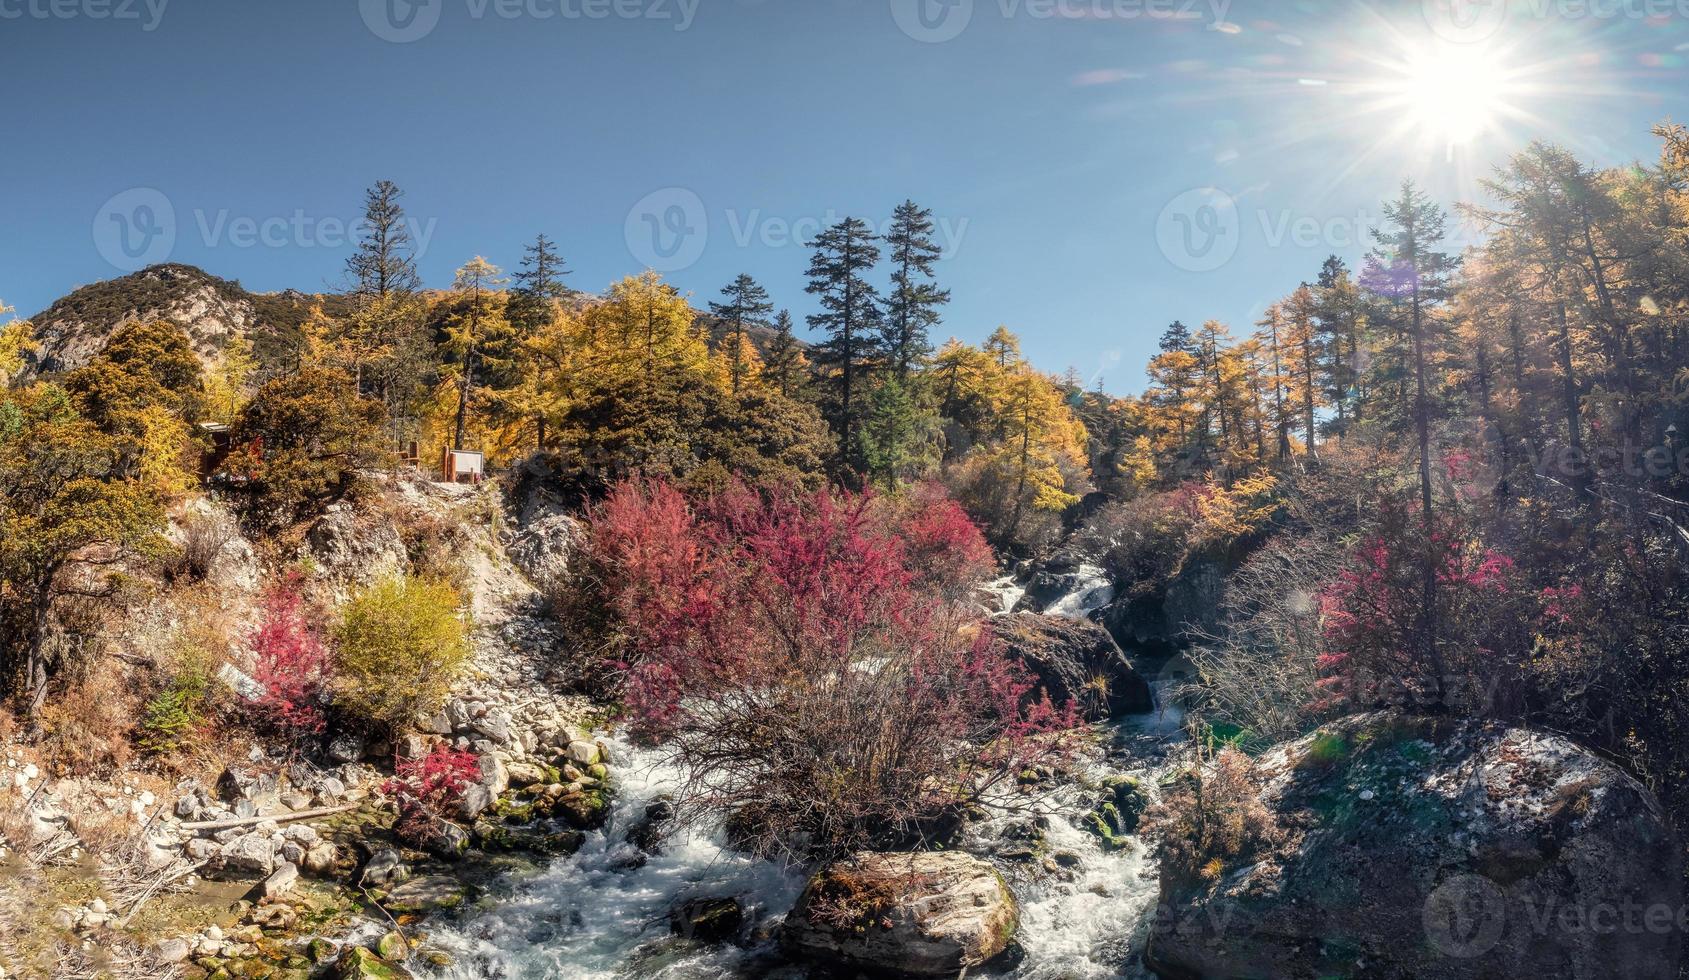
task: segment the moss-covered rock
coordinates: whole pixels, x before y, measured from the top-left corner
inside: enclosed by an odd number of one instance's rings
[[[1137,779],[1126,776],[1110,776],[1102,782],[1103,797],[1094,810],[1082,817],[1080,822],[1083,829],[1095,836],[1105,850],[1118,850],[1129,846],[1129,835],[1134,834],[1149,803],[1149,797]]]
[[[333,976],[338,980],[409,980],[412,975],[402,967],[384,960],[375,953],[362,947],[351,947],[344,952],[336,964]]]

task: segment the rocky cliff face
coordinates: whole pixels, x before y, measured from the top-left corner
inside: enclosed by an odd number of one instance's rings
[[[1521,728],[1383,713],[1353,717],[1264,754],[1253,767],[1262,800],[1284,831],[1283,840],[1250,866],[1226,870],[1214,881],[1183,889],[1163,874],[1162,913],[1156,917],[1146,959],[1163,977],[1242,976],[1362,976],[1388,978],[1676,978],[1684,931],[1683,851],[1651,793],[1616,767],[1559,737]]]
[[[191,266],[173,264],[150,267],[137,273],[79,288],[32,319],[41,346],[28,370],[31,374],[70,371],[85,365],[98,352],[112,332],[124,322],[168,320],[184,328],[201,357],[209,363],[217,361],[230,338],[249,334],[260,320],[254,297],[235,283],[217,278]]]

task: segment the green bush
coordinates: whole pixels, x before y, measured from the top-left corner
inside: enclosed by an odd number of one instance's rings
[[[155,755],[170,755],[192,743],[205,720],[211,678],[195,665],[178,674],[164,690],[150,700],[145,707],[138,740],[141,749]]]
[[[349,716],[371,727],[391,731],[404,728],[421,716],[438,710],[471,653],[467,622],[460,614],[461,598],[451,585],[440,580],[398,575],[377,582],[352,597],[344,606],[335,632],[338,643],[335,704]]]

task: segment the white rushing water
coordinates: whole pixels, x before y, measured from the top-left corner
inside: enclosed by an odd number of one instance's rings
[[[512,893],[497,895],[455,921],[431,926],[428,944],[444,949],[454,960],[453,966],[434,975],[447,980],[570,978],[580,980],[645,977],[681,980],[733,977],[758,953],[725,946],[722,950],[671,949],[668,913],[672,906],[691,898],[739,896],[750,916],[785,913],[795,901],[804,882],[800,873],[726,849],[719,827],[690,834],[676,832],[665,841],[661,852],[635,867],[640,852],[625,840],[627,830],[642,818],[647,805],[676,786],[680,775],[659,753],[616,740],[610,742],[616,793],[606,828],[590,834],[579,854],[558,860],[544,872],[512,881]]]
[[[802,873],[726,849],[719,828],[689,835],[677,833],[664,842],[663,853],[636,865],[637,850],[624,840],[628,828],[642,818],[647,804],[674,787],[679,775],[657,753],[617,741],[611,746],[618,776],[616,798],[607,828],[591,834],[582,850],[540,872],[510,880],[506,887],[460,917],[430,924],[426,943],[451,955],[452,966],[429,975],[445,980],[644,980],[734,980],[754,977],[772,980],[805,980],[810,974],[801,967],[779,963],[772,942],[707,949],[670,939],[668,910],[691,897],[740,897],[752,921],[770,922],[790,910],[803,886]],[[1078,867],[1058,874],[1008,872],[1021,906],[1022,924],[1017,937],[1025,956],[1006,976],[1012,980],[1087,980],[1142,976],[1136,964],[1145,911],[1155,899],[1156,887],[1141,843],[1110,854],[1067,813],[1051,813],[1044,837],[1048,853],[1070,852],[1080,858]],[[1047,802],[1058,810],[1078,797],[1076,788],[1068,786]],[[1000,817],[985,825],[986,837],[1015,817]]]
[[[988,583],[982,587],[982,591],[997,598],[997,608],[988,610],[994,615],[1007,615],[1013,612],[1016,606],[1028,590],[1012,575],[1007,575]]]
[[[1074,581],[1067,592],[1049,605],[1043,611],[1045,615],[1077,619],[1088,619],[1093,613],[1106,607],[1114,598],[1115,592],[1113,584],[1105,571],[1095,564],[1083,563],[1073,574]]]

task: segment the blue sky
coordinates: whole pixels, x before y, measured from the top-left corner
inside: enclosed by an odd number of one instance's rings
[[[1651,123],[1689,117],[1689,0],[1520,0],[1508,11],[1481,3],[1450,21],[1439,0],[1376,4],[1219,0],[425,0],[1,0],[0,298],[31,314],[78,285],[114,276],[142,258],[189,262],[258,290],[336,286],[364,188],[380,177],[399,182],[426,246],[419,265],[432,286],[476,253],[509,268],[536,231],[558,240],[574,271],[570,284],[593,291],[653,263],[702,304],[738,272],[750,272],[799,317],[814,309],[802,290],[806,232],[848,213],[879,223],[907,196],[935,210],[949,253],[938,269],[954,296],[941,332],[977,342],[1000,322],[1019,332],[1036,363],[1055,372],[1071,366],[1115,392],[1136,391],[1156,337],[1169,320],[1220,318],[1242,334],[1266,304],[1316,273],[1326,253],[1358,259],[1382,198],[1410,174],[1446,203],[1476,195],[1475,177],[1534,135],[1561,142],[1601,165],[1654,158]],[[1481,132],[1451,148],[1436,113],[1451,108],[1448,93],[1423,94],[1412,51],[1486,64],[1501,91],[1454,100],[1454,112],[1477,106]]]

